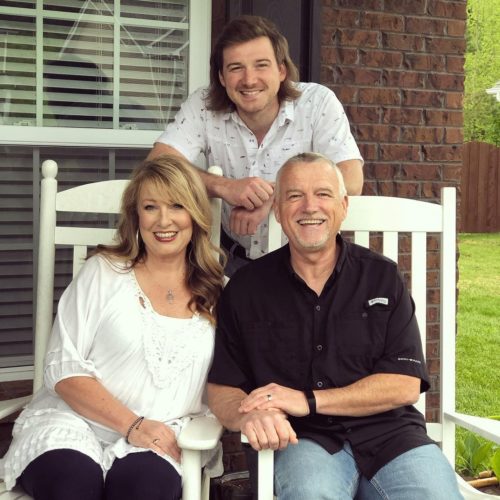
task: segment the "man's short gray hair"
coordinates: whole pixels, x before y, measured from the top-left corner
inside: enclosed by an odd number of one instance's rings
[[[342,173],[338,166],[329,158],[319,153],[311,152],[304,152],[296,155],[288,159],[280,168],[277,174],[275,187],[276,195],[277,197],[279,195],[280,183],[280,179],[283,172],[288,166],[298,163],[316,163],[323,162],[329,164],[337,175],[339,186],[339,196],[343,197],[347,195],[347,191],[345,185]]]

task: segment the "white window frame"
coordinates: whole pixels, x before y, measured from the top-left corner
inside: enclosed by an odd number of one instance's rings
[[[54,127],[0,125],[0,144],[18,146],[60,146],[136,148],[150,149],[162,130],[153,130],[94,129],[90,128]],[[189,7],[190,16],[189,27],[189,38],[190,42],[188,76],[188,93],[193,92],[196,88],[207,85],[209,81],[209,64],[211,41],[211,0],[190,0]],[[2,13],[18,16],[24,14],[33,16],[33,9],[27,9],[4,7]],[[37,64],[42,64],[42,35],[41,30],[37,30],[37,48]],[[37,0],[37,18],[50,17],[55,14],[51,11],[43,11],[42,6],[42,0]],[[166,27],[180,27],[187,28],[189,23],[164,23]],[[41,80],[37,85],[37,90],[42,88]],[[130,18],[126,18],[126,23],[130,24]],[[100,16],[91,15],[93,19]],[[57,18],[61,18],[60,12]]]

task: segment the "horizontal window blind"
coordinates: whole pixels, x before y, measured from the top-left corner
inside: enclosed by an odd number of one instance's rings
[[[81,148],[27,148],[2,146],[0,151],[0,367],[25,365],[32,353],[32,340],[34,321],[35,283],[39,217],[38,208],[40,165],[45,159],[54,159],[58,164],[58,191],[86,183],[112,179],[129,179],[132,169],[143,160],[146,154],[145,150],[120,150]],[[56,251],[54,312],[60,296],[71,280],[72,265],[70,251],[63,248]],[[64,225],[88,225],[104,227],[116,227],[116,218],[101,214],[76,215],[64,213],[57,222]]]
[[[8,359],[13,356],[23,356],[30,355],[32,351],[33,268],[33,180],[32,155],[29,151],[18,148],[5,148],[0,148],[0,355],[0,368],[2,364],[2,359]]]
[[[16,125],[110,129],[162,130],[178,109],[188,92],[189,36],[189,1],[141,0],[115,2],[70,0],[45,0],[40,14],[36,11],[34,2],[24,1],[19,2],[5,1],[0,7],[0,125]]]

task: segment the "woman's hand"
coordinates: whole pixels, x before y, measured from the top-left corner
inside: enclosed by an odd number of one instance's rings
[[[181,451],[177,444],[175,433],[166,425],[161,422],[154,420],[144,419],[138,426],[134,426],[129,434],[128,439],[129,443],[137,447],[147,448],[163,454],[167,454],[175,460],[180,463],[181,455]]]
[[[75,411],[84,417],[100,423],[112,429],[125,436],[129,427],[138,417],[137,415],[115,398],[109,392],[100,382],[93,378],[84,376],[76,376],[64,379],[56,384],[55,389],[59,396]],[[168,426],[158,421],[145,419],[133,427],[128,436],[128,441],[135,446],[154,450],[162,454],[167,454],[180,463],[181,451],[177,444],[174,432]]]

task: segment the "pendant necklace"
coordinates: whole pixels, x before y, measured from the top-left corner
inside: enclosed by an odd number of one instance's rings
[[[175,303],[175,298],[174,289],[170,288],[167,289],[166,298],[167,302],[171,305]],[[144,265],[146,269],[151,276],[155,284],[161,288],[162,286],[154,277],[153,273],[150,270],[146,263],[144,263]]]

